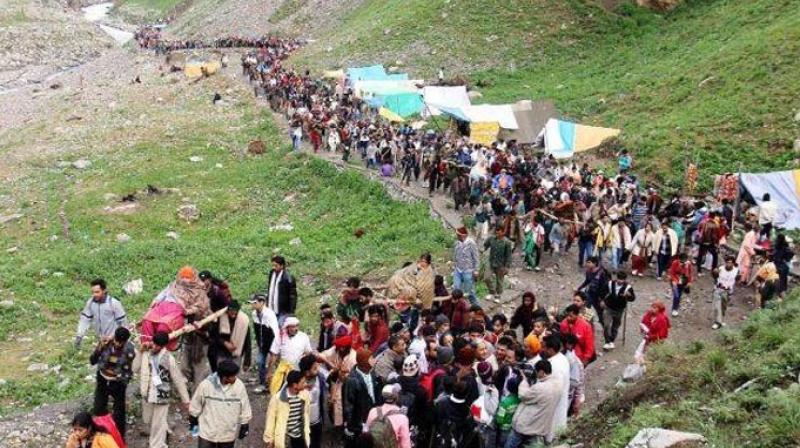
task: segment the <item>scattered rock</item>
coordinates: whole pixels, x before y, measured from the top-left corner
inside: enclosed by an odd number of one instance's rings
[[[140,294],[143,290],[143,280],[141,278],[130,281],[123,285],[123,289],[127,295],[136,295]]]
[[[124,233],[121,233],[116,235],[116,241],[119,243],[127,243],[127,242],[131,241],[131,237],[128,235]]]
[[[9,248],[6,251],[7,253],[12,254],[17,252],[18,251],[18,247],[16,246]]]
[[[301,244],[301,240],[298,236],[298,238],[295,238],[290,241],[289,244],[292,245],[296,246]]]
[[[6,385],[7,384],[7,380],[0,378],[0,387],[2,387]]]
[[[118,199],[118,195],[117,195],[113,193],[107,193],[103,195],[103,199],[106,201],[114,201]]]
[[[53,277],[62,277],[66,274],[63,272],[57,271],[52,273]]]
[[[55,82],[49,86],[50,89],[55,90],[59,89],[63,87],[63,84],[59,82]]]
[[[482,93],[478,91],[472,90],[471,89],[468,93],[468,97],[471,99],[480,98],[482,97]]]
[[[708,83],[714,80],[715,80],[715,76],[709,76],[701,81],[698,85],[698,88],[701,88]]]
[[[675,431],[658,428],[646,428],[639,431],[635,437],[627,444],[626,448],[665,448],[676,447],[687,448],[703,446],[707,442],[705,438],[699,434]]]
[[[259,155],[263,154],[266,150],[264,143],[260,140],[251,140],[248,145],[248,151],[250,154]]]
[[[190,161],[195,163],[203,161],[203,158],[199,156],[191,156],[189,159]]]
[[[271,231],[292,231],[294,226],[290,223],[287,224],[281,224],[270,226],[269,229]]]
[[[385,36],[390,34],[392,30],[389,28],[387,28],[383,30],[383,33]]]
[[[633,383],[638,381],[644,376],[645,370],[644,366],[637,363],[635,364],[630,364],[625,367],[623,374],[623,382],[629,383]]]
[[[185,221],[189,222],[193,222],[199,219],[200,215],[200,211],[196,205],[188,203],[189,204],[184,204],[178,207],[177,212],[179,218]]]
[[[0,308],[10,308],[14,306],[14,301],[9,299],[4,300],[0,301]]]
[[[216,163],[215,166],[215,168],[219,169],[223,168],[223,165],[220,163]]]
[[[66,120],[67,122],[78,121],[82,120],[83,118],[83,117],[76,115],[70,115]]]
[[[45,363],[31,363],[27,368],[27,372],[45,371],[49,370],[49,365]]]
[[[85,169],[91,166],[92,162],[88,160],[84,159],[80,159],[73,162],[72,163],[72,167],[76,168],[77,169]]]
[[[0,215],[0,224],[5,224],[10,222],[15,221],[23,217],[25,215],[20,213],[14,213],[16,214],[4,215]]]
[[[800,122],[800,110],[798,110],[794,116],[794,121],[796,122]]]
[[[179,237],[178,233],[173,231],[168,231],[165,236],[170,239],[175,240],[179,239]]]
[[[139,203],[135,202],[125,202],[125,203],[113,207],[109,206],[104,207],[104,212],[112,214],[130,214],[136,211],[139,207]]]

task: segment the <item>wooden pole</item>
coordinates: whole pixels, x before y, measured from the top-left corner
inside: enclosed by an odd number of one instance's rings
[[[168,335],[170,340],[179,338],[183,335],[187,334],[199,329],[212,322],[216,320],[227,312],[228,308],[226,307],[213,313],[199,321],[192,324],[188,324],[177,330],[173,331]]]

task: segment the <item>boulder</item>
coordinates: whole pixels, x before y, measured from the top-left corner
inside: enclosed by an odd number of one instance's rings
[[[193,204],[184,204],[178,207],[177,213],[179,218],[185,221],[190,222],[196,221],[200,216],[200,212],[197,206]]]
[[[124,233],[121,233],[116,235],[116,241],[119,243],[127,243],[127,242],[131,241],[131,237],[128,235]]]
[[[645,371],[645,367],[637,363],[626,365],[623,374],[623,382],[628,383],[633,383],[639,381],[644,375]]]
[[[126,283],[123,288],[127,295],[136,295],[140,294],[143,290],[143,279],[136,279]]]
[[[88,160],[84,159],[75,160],[72,164],[73,167],[77,169],[85,169],[91,166],[92,162]]]
[[[259,155],[264,154],[266,150],[264,143],[260,140],[251,140],[248,145],[248,151],[250,154]]]
[[[682,448],[699,447],[704,446],[707,441],[704,436],[694,433],[676,431],[659,428],[646,428],[639,431],[636,435],[626,446],[626,448],[665,448],[678,447]]]

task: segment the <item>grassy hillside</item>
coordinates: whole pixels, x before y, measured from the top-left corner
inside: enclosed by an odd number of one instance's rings
[[[677,347],[668,343],[652,351],[645,380],[628,387],[599,406],[596,410],[580,419],[571,431],[572,441],[595,447],[622,447],[643,427],[661,427],[700,433],[708,438],[711,446],[718,448],[748,447],[767,448],[794,447],[800,445],[800,387],[797,380],[800,367],[800,294],[796,290],[785,303],[773,310],[753,314],[740,330],[722,332],[714,341],[698,341],[686,347]],[[736,389],[752,381],[750,385],[741,390]]]
[[[431,78],[440,64],[445,66],[449,75],[468,74],[471,82],[485,85],[483,101],[511,101],[523,98],[553,98],[564,117],[586,123],[623,128],[622,144],[633,152],[641,170],[650,177],[679,188],[686,160],[699,162],[704,187],[709,185],[709,175],[730,170],[768,170],[792,167],[792,143],[800,134],[800,124],[793,118],[800,108],[794,86],[800,67],[800,10],[794,0],[690,0],[668,13],[655,13],[624,2],[609,13],[590,0],[504,2],[488,0],[368,1],[350,12],[342,23],[325,32],[325,36],[302,51],[295,60],[298,65],[319,68],[358,63],[382,63],[393,66],[399,58],[415,76]]]
[[[88,283],[93,277],[106,277],[112,293],[123,301],[133,321],[139,319],[153,297],[185,263],[210,270],[229,281],[235,297],[241,300],[264,288],[271,255],[284,254],[298,280],[302,323],[309,331],[315,327],[317,308],[325,291],[335,293],[347,276],[358,275],[382,282],[396,268],[429,249],[440,262],[451,240],[423,203],[409,204],[391,200],[380,183],[369,181],[356,172],[339,172],[330,164],[311,157],[288,155],[287,138],[274,125],[270,115],[257,109],[250,92],[241,82],[221,75],[196,83],[186,82],[180,74],[161,78],[152,67],[139,69],[146,85],[141,88],[123,81],[113,87],[116,108],[93,113],[91,103],[82,111],[70,102],[0,140],[0,156],[30,146],[32,141],[63,146],[78,142],[75,152],[29,156],[23,176],[13,183],[0,183],[0,215],[23,212],[24,218],[5,224],[0,233],[0,299],[13,300],[13,305],[0,307],[0,377],[9,381],[0,385],[0,412],[85,394],[92,384],[82,379],[92,373],[87,361],[92,339],[77,353],[70,347],[80,308],[88,297]],[[179,218],[176,209],[184,203],[196,204],[200,219],[189,224]],[[144,280],[144,293],[126,297],[121,285],[138,277]],[[246,155],[247,142],[255,138],[264,140],[269,151],[262,156]],[[38,361],[62,367],[58,373],[26,373],[27,366]],[[93,162],[86,170],[59,166],[57,161],[84,157]],[[242,99],[231,105],[213,106],[210,100],[215,91]],[[138,206],[128,212],[107,210],[126,205],[118,199],[135,192]],[[71,113],[85,116],[81,121],[63,121]],[[132,237],[128,243],[116,242],[122,232]],[[161,194],[146,194],[148,186],[159,188]],[[352,235],[358,227],[366,231],[361,239]],[[288,223],[293,229],[270,229]],[[177,232],[178,240],[167,237],[167,232]]]

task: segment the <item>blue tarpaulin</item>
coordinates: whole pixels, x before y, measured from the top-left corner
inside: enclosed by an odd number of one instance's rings
[[[360,67],[347,68],[347,75],[351,83],[360,80],[379,80],[384,79],[387,75],[385,68],[381,65],[376,65],[372,66]]]

